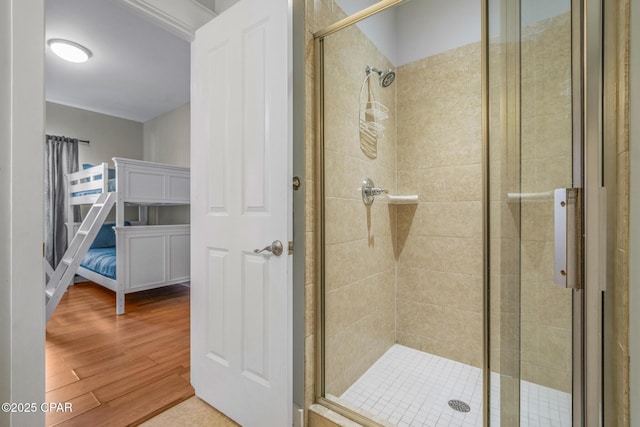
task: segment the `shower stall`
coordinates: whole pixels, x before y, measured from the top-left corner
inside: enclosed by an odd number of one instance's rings
[[[579,343],[574,332],[582,310],[581,293],[566,286],[575,273],[573,266],[558,267],[554,214],[572,201],[554,198],[555,190],[579,186],[575,147],[576,97],[576,48],[572,46],[572,20],[578,16],[569,1],[521,1],[483,2],[419,0],[368,2],[315,0],[318,110],[317,114],[319,182],[319,348],[318,399],[327,406],[363,424],[390,426],[575,425],[580,409]]]

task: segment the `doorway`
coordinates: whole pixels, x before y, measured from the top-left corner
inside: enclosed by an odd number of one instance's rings
[[[46,38],[71,38],[89,47],[94,55],[84,64],[69,64],[46,52],[46,132],[78,138],[79,168],[111,161],[113,156],[189,167],[189,43],[143,19],[116,2],[98,1],[46,2]],[[82,283],[70,290],[47,326],[46,387],[48,401],[69,401],[75,405],[74,413],[48,413],[46,421],[49,426],[71,416],[81,418],[74,421],[92,424],[94,419],[111,418],[118,412],[123,418],[114,422],[122,425],[139,421],[194,394],[189,379],[189,288],[180,285],[147,292],[128,294],[125,317],[117,317],[113,292],[92,284]],[[189,223],[189,207],[184,205],[149,209],[148,222],[138,216],[138,206],[125,208],[126,220],[142,220],[136,225]],[[169,268],[188,277],[188,256],[167,265],[156,253],[148,258],[153,277],[138,277],[140,289],[162,282]],[[108,244],[99,249],[124,252],[123,245],[117,245],[113,228],[106,226]],[[171,399],[153,397],[153,389],[171,389]],[[118,266],[120,278],[136,272],[127,264]],[[116,279],[115,270],[102,274],[104,287],[110,285],[109,279]],[[167,240],[161,235],[155,242],[161,257]],[[188,254],[188,225],[180,253]],[[173,248],[179,248],[178,240],[172,240]],[[151,72],[142,70],[153,63]],[[116,410],[119,400],[124,410]],[[100,271],[97,263],[90,267]],[[114,221],[115,208],[109,221]]]

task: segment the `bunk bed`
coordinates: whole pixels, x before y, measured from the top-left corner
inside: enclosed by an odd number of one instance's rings
[[[190,204],[190,173],[188,168],[143,161],[119,158],[112,158],[116,169],[109,169],[106,162],[68,175],[68,206],[69,218],[73,218],[74,206],[91,205],[82,223],[76,222],[68,224],[69,248],[56,270],[51,273],[46,287],[48,320],[75,273],[116,292],[116,314],[124,314],[126,294],[190,281],[190,224],[172,225],[147,225],[147,207],[186,205]],[[138,205],[139,217],[137,221],[124,221],[125,205]],[[112,207],[116,210],[116,223],[103,223]]]

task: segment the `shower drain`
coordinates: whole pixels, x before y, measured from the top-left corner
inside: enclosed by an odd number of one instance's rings
[[[470,407],[468,404],[464,402],[459,400],[453,399],[454,400],[449,400],[448,404],[450,407],[456,411],[466,413],[470,411]]]

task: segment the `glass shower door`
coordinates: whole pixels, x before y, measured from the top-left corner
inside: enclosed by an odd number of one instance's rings
[[[582,394],[580,380],[582,353],[582,292],[580,287],[582,265],[578,260],[576,242],[582,234],[580,216],[581,192],[572,188],[582,186],[581,161],[580,113],[572,106],[580,104],[579,93],[580,51],[572,46],[572,21],[573,17],[571,1],[503,0],[489,3],[489,85],[488,89],[489,123],[489,251],[490,337],[489,360],[491,391],[490,424],[495,426],[534,425],[572,426],[581,413]],[[579,43],[579,25],[573,41]]]
[[[554,11],[543,10],[541,1],[521,0],[521,33],[520,162],[520,233],[521,261],[520,282],[520,414],[521,424],[531,425],[537,420],[542,425],[572,426],[573,383],[574,361],[573,337],[581,335],[581,322],[575,323],[579,319],[581,291],[572,289],[571,284],[579,280],[575,265],[570,265],[563,242],[572,244],[567,237],[567,227],[572,228],[573,216],[563,222],[578,201],[568,199],[573,193],[560,190],[581,186],[580,178],[573,178],[572,62],[571,5],[569,0],[553,2]]]

